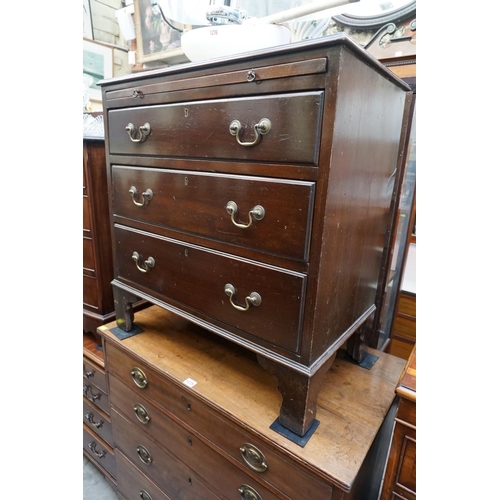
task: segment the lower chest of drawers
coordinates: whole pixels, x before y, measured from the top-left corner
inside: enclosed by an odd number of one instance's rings
[[[184,405],[185,412],[175,405],[175,401],[166,396],[171,390],[168,382],[155,379],[148,370],[148,385],[155,384],[160,390],[164,389],[164,397],[158,402],[131,388],[114,376],[110,375],[110,390],[112,401],[111,414],[116,447],[138,469],[172,498],[196,498],[259,499],[276,500],[284,495],[288,498],[314,498],[318,500],[330,500],[333,488],[287,461],[274,451],[263,445],[253,436],[236,427],[188,395],[180,392],[178,402]],[[122,481],[118,476],[117,480],[119,489]]]
[[[337,377],[330,371],[318,411],[319,427],[306,442],[299,444],[272,429],[280,399],[271,377],[260,369],[260,365],[251,353],[156,306],[138,312],[137,319],[143,330],[119,341],[120,330],[115,322],[99,329],[104,341],[109,392],[110,412],[117,467],[117,487],[124,499],[134,500],[142,489],[153,498],[187,499],[264,500],[345,500],[355,498],[350,492],[364,488],[367,475],[371,475],[371,465],[364,462],[394,399],[394,389],[404,361],[380,352],[381,362],[368,371],[346,360],[336,362]],[[137,476],[136,486],[128,476]],[[342,403],[340,412],[335,408]]]
[[[104,474],[114,483],[116,475],[116,467],[111,418],[110,413],[111,408],[109,403],[107,375],[104,367],[91,360],[84,355],[83,361],[83,452],[98,468]]]

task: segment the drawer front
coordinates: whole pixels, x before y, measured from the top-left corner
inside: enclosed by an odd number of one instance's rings
[[[397,414],[397,418],[415,427],[416,427],[416,403],[407,399],[401,398]]]
[[[107,414],[109,414],[110,408],[108,396],[104,391],[89,382],[89,380],[84,377],[83,382],[83,395],[86,399],[92,403],[97,406]]]
[[[87,454],[91,457],[108,472],[111,476],[116,477],[116,467],[115,456],[112,448],[111,448],[94,433],[88,430],[84,424],[83,429],[83,448]]]
[[[153,500],[170,500],[170,498],[151,481],[118,450],[115,451],[117,471],[117,487],[127,495],[130,500],[147,500],[150,498]]]
[[[83,422],[88,426],[99,436],[111,446],[113,446],[113,438],[110,418],[101,411],[95,406],[90,404],[84,398],[83,403]]]
[[[294,182],[253,177],[129,167],[115,165],[112,170],[114,190],[113,202],[115,215],[146,222],[236,245],[250,248],[299,260],[307,260],[314,195],[314,182]],[[234,216],[229,213],[227,207],[230,202],[237,204]],[[259,207],[263,208],[263,218],[259,214]],[[255,210],[256,216],[248,214]],[[134,198],[130,191],[137,193]],[[149,202],[148,195],[153,196]]]
[[[150,405],[149,400],[155,401],[167,414],[172,415],[214,443],[227,456],[231,457],[243,466],[250,473],[254,470],[244,458],[240,450],[245,444],[249,445],[247,457],[256,449],[263,455],[268,468],[256,473],[262,480],[293,498],[313,498],[317,500],[330,500],[332,493],[332,487],[316,479],[306,471],[294,465],[263,442],[239,427],[225,420],[213,410],[175,385],[167,382],[158,374],[140,361],[128,355],[108,341],[106,345],[106,361],[109,372],[110,393],[113,406],[117,406],[130,420],[138,420],[133,407],[139,403],[150,413],[151,425],[147,424],[150,433],[158,436],[165,431],[161,426],[166,424],[164,419],[157,418],[158,412]],[[131,373],[134,368],[139,368],[145,375],[147,383],[144,389],[139,389],[135,383]]]
[[[398,312],[416,318],[416,296],[411,296],[401,293],[399,299],[398,308]]]
[[[83,268],[91,271],[95,271],[95,260],[93,244],[93,239],[83,237]]]
[[[257,481],[241,470],[198,438],[194,433],[187,430],[157,409],[147,400],[129,389],[118,380],[112,377],[113,408],[118,408],[120,412],[165,447],[196,472],[207,482],[228,498],[234,497],[239,488],[246,484],[259,493],[263,499],[268,498],[275,499],[276,497]],[[214,470],[219,472],[214,474]]]
[[[249,335],[244,336],[253,340],[261,339],[292,352],[298,352],[301,329],[305,275],[253,263],[224,254],[202,249],[203,248],[115,225],[117,265],[117,277],[133,286],[137,284],[170,303],[185,305],[210,317]],[[260,296],[260,305],[250,305],[250,298]],[[147,267],[145,263],[154,259],[154,268]],[[232,286],[231,296],[225,292]]]
[[[88,196],[84,196],[83,199],[83,230],[86,231],[90,232],[91,228],[91,221],[90,202]]]
[[[87,380],[102,391],[106,393],[108,392],[107,387],[106,376],[104,370],[88,359],[83,356],[83,378]]]
[[[219,499],[219,496],[212,492],[191,469],[162,449],[149,437],[127,421],[113,409],[111,414],[116,448],[120,450],[136,467],[153,481],[172,498],[187,500],[212,500]]]
[[[190,102],[109,110],[108,117],[110,154],[146,155],[216,159],[254,160],[284,163],[300,163],[317,165],[323,98],[323,91],[303,93]],[[264,118],[270,121],[269,130],[261,135],[255,128]],[[230,131],[230,126],[236,119],[240,124],[240,131],[234,136]],[[139,130],[144,126],[150,129],[149,135]],[[131,124],[133,128],[128,134],[127,129]]]
[[[83,275],[83,305],[94,309],[98,309],[98,289],[97,280],[93,277]]]

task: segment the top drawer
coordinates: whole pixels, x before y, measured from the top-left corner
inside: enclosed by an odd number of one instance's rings
[[[286,163],[300,163],[317,165],[323,100],[323,92],[308,92],[303,93],[228,99],[222,99],[110,110],[108,114],[110,154],[142,155],[220,159],[253,160]]]

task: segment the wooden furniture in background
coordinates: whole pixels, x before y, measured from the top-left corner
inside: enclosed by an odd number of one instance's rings
[[[204,63],[181,65],[102,81],[112,212],[115,270],[114,289],[117,324],[126,332],[134,328],[130,303],[140,297],[174,312],[256,353],[262,366],[278,379],[283,400],[279,415],[280,424],[302,437],[314,423],[317,397],[323,379],[338,351],[376,310],[375,295],[391,220],[392,200],[399,181],[402,136],[411,103],[411,89],[344,34]],[[358,348],[350,351],[358,360]]]
[[[400,194],[396,200],[397,208],[394,230],[391,236],[390,252],[387,257],[388,272],[382,275],[386,277],[378,291],[379,299],[377,303],[378,307],[373,323],[374,327],[367,335],[367,343],[372,346],[399,356],[408,359],[416,339],[416,294],[414,290],[406,291],[403,287],[403,278],[410,243],[416,243],[416,236],[413,231],[415,226],[416,200],[416,141],[415,110],[412,110],[412,115],[408,130],[408,139],[404,154],[406,158],[403,167],[403,176]],[[416,106],[416,47],[417,33],[415,12],[411,12],[411,17],[406,18],[395,24],[389,23],[379,29],[376,35],[365,48],[392,72],[406,82],[414,91],[414,106]]]
[[[104,345],[117,466],[117,490],[125,499],[146,498],[177,500],[181,498],[275,500],[281,499],[302,500],[338,500],[377,498],[384,472],[377,473],[378,465],[385,464],[391,436],[380,439],[380,429],[388,424],[392,428],[396,384],[404,366],[404,360],[384,353],[376,353],[380,358],[371,370],[366,370],[339,353],[319,393],[317,414],[319,426],[303,447],[270,428],[279,410],[281,398],[272,375],[261,369],[253,353],[203,329],[158,306],[136,313],[136,325],[143,331],[121,341],[115,334],[121,332],[116,322],[100,327]]]
[[[401,290],[399,294],[395,309],[395,314],[392,326],[391,335],[391,340],[388,351],[389,353],[405,359],[409,359],[416,342],[416,294]]]
[[[398,399],[398,408],[395,419],[394,433],[383,485],[381,500],[391,500],[395,499],[416,500],[416,494],[416,345],[415,345],[396,388],[396,392]]]
[[[115,316],[112,289],[110,284],[113,278],[113,268],[111,238],[106,169],[105,148],[104,139],[83,137],[83,331],[97,336],[97,327],[113,320]]]
[[[83,142],[83,332],[93,334],[99,344],[97,327],[107,323],[115,319],[115,309],[111,284],[113,277],[113,266],[111,232],[104,138],[84,137]],[[135,310],[149,306],[145,300],[139,300],[132,305]]]
[[[113,436],[110,415],[110,407],[108,395],[108,385],[107,374],[105,370],[103,350],[98,345],[94,336],[88,333],[84,333],[83,338],[83,453],[104,475],[112,485],[116,486],[116,469]]]

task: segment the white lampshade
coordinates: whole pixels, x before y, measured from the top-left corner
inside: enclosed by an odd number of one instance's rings
[[[120,9],[116,10],[115,15],[123,38],[127,41],[132,40],[136,38],[135,27],[133,19],[127,7]]]

